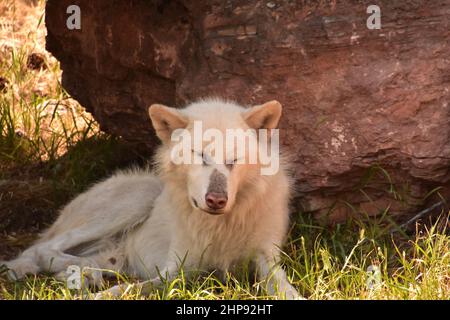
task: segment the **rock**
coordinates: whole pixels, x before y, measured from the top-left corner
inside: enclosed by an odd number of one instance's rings
[[[327,215],[333,220],[341,220],[353,213],[375,214],[389,207],[392,214],[412,213],[426,203],[425,198],[432,189],[443,186],[441,193],[448,194],[450,154],[450,44],[450,4],[449,0],[423,1],[378,1],[381,11],[381,29],[368,30],[366,7],[362,2],[308,1],[153,1],[141,0],[117,1],[112,7],[109,0],[77,0],[81,10],[81,30],[67,30],[66,25],[66,8],[74,2],[70,0],[49,0],[46,5],[47,47],[62,63],[64,88],[94,115],[104,130],[153,148],[156,141],[147,117],[146,108],[156,102],[178,107],[198,97],[217,95],[246,104],[255,104],[276,98],[285,106],[280,133],[285,148],[293,154],[300,203],[305,210]]]

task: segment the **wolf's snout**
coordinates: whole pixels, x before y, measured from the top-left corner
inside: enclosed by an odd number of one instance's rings
[[[205,201],[208,208],[214,210],[218,210],[223,209],[226,207],[228,199],[227,188],[227,179],[225,175],[216,169],[215,168],[210,177],[210,182],[205,197]]]
[[[226,206],[228,198],[226,194],[222,193],[210,192],[205,195],[205,197],[206,203],[209,208],[215,210],[222,209]]]

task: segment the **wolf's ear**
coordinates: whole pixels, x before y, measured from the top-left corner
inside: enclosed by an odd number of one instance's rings
[[[188,125],[188,119],[177,110],[160,104],[154,104],[149,107],[148,112],[154,128],[158,137],[164,142],[170,141],[171,134],[175,129],[184,128]]]
[[[276,128],[280,119],[282,111],[282,106],[278,101],[274,100],[273,101],[267,102],[261,105],[255,106],[244,112],[243,116],[245,121],[250,128],[257,129],[272,129]]]

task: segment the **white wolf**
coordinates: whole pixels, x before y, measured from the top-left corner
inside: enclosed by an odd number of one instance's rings
[[[272,130],[277,127],[283,107],[276,100],[247,109],[233,103],[215,99],[209,99],[190,104],[185,109],[176,109],[157,104],[149,107],[149,116],[162,144],[156,152],[155,173],[145,170],[133,170],[129,172],[119,172],[80,195],[63,208],[58,219],[47,231],[43,233],[38,241],[14,260],[5,263],[12,278],[20,278],[29,273],[35,274],[41,271],[51,272],[64,279],[68,266],[89,267],[88,279],[98,286],[102,283],[102,272],[95,269],[108,269],[132,275],[144,280],[134,285],[145,294],[154,286],[160,284],[164,276],[170,279],[178,274],[181,262],[184,271],[203,270],[229,271],[241,261],[252,259],[255,263],[257,273],[266,284],[269,292],[290,299],[301,297],[288,281],[285,272],[279,265],[280,249],[287,234],[289,218],[288,203],[290,195],[291,184],[283,162],[275,175],[260,175],[260,163],[227,164],[209,163],[176,165],[170,161],[170,153],[174,143],[171,138],[172,131],[182,128],[192,130],[193,121],[202,121],[204,128],[214,128],[223,131],[230,128],[245,129],[251,128]],[[118,285],[100,293],[97,297],[119,296],[126,287]],[[205,150],[191,150],[201,156]],[[253,150],[246,149],[246,156]]]

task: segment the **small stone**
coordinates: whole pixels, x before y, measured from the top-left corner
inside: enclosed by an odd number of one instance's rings
[[[16,137],[20,138],[25,137],[25,135],[24,131],[23,131],[19,129],[15,131],[15,133]]]
[[[33,70],[46,69],[45,61],[44,57],[40,54],[36,53],[33,53],[29,55],[27,61],[27,68]]]
[[[9,82],[6,78],[0,77],[0,92],[6,92],[7,90],[7,89]]]

